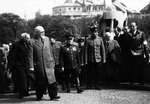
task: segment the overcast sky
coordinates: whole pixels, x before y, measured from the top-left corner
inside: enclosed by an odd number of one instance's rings
[[[9,12],[14,13],[18,15],[22,18],[24,18],[25,14],[26,14],[27,19],[30,19],[35,17],[35,12],[36,12],[40,9],[42,14],[52,14],[52,7],[56,6],[65,2],[67,0],[0,0],[0,13]],[[129,7],[135,10],[139,11],[144,7],[150,2],[150,0],[119,0],[121,1]],[[98,3],[99,2],[103,2],[103,0],[93,0],[93,1]],[[106,0],[106,3],[109,4],[110,2],[110,0]],[[76,0],[72,0],[73,2]]]

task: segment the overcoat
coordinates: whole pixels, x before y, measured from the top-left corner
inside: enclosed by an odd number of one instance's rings
[[[28,74],[29,76],[28,67],[28,57],[27,59],[28,53],[28,43],[21,39],[22,40],[18,40],[20,41],[14,43],[11,50],[9,51],[8,60],[8,67],[7,65],[8,69],[10,69],[12,72],[12,79],[16,79],[14,83],[17,83],[18,87],[17,85],[19,92],[25,91],[23,92],[26,93],[29,89],[28,90],[29,86],[29,78]]]
[[[52,48],[50,39],[48,37],[44,36],[44,38],[41,42],[41,38],[38,38],[36,35],[33,40],[32,38],[30,41],[29,48],[29,68],[34,68],[34,70],[38,78],[37,84],[47,84],[45,83],[51,84],[55,82],[56,82],[55,76],[54,74],[54,70],[55,62],[54,60]]]
[[[120,54],[121,50],[120,47],[117,41],[115,40],[110,40],[106,50],[106,58],[107,56],[106,61],[106,65],[107,75],[110,76],[111,76],[116,73],[119,72],[119,65],[121,62],[121,52]]]

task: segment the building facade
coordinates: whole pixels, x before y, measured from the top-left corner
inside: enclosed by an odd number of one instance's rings
[[[148,4],[140,11],[141,15],[142,20],[143,19],[146,18],[149,18],[150,16],[150,3]]]
[[[74,2],[71,1],[73,0],[66,0],[66,2],[64,2],[64,4],[56,6],[52,8],[53,10],[53,14],[54,16],[61,15],[67,17],[73,18],[88,17],[92,17],[98,15],[102,15],[105,10],[105,2],[103,3],[93,3],[93,1],[91,0],[77,0]]]

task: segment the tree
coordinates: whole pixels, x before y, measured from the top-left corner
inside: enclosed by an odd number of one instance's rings
[[[23,21],[18,15],[11,13],[4,13],[0,15],[0,35],[4,37],[5,37],[9,36],[7,35],[12,36],[16,39],[16,38],[18,34],[17,35],[18,30],[22,27],[22,23]]]
[[[59,40],[63,41],[64,40],[64,36],[68,30],[70,32],[74,35],[76,35],[77,31],[78,31],[76,27],[73,22],[69,19],[61,16],[55,16],[57,17],[53,17],[52,23],[49,25],[49,29],[47,30],[49,30],[49,34],[51,34],[56,35]]]

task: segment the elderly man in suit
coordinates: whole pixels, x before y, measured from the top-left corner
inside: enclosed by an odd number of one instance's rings
[[[48,87],[48,91],[50,99],[51,100],[59,99],[60,97],[61,96],[57,96],[57,88],[55,76],[54,71],[55,63],[54,59],[53,52],[50,39],[49,38],[45,36],[45,31],[43,27],[41,26],[37,26],[35,29],[35,35],[34,39],[31,39],[29,46],[29,70],[35,71],[36,76],[37,74],[38,80],[36,82],[36,94],[37,100],[42,100],[43,94],[45,90],[45,87]]]
[[[27,33],[22,33],[21,35],[21,39],[17,42],[13,44],[12,48],[9,53],[8,60],[8,70],[11,70],[13,79],[15,77],[14,83],[14,87],[18,86],[16,87],[19,89],[17,89],[19,93],[19,98],[21,98],[21,100],[24,96],[28,95],[29,88],[29,84],[28,69],[28,61],[27,57],[24,56],[28,56],[28,43],[30,39],[30,35]]]
[[[85,43],[85,62],[88,66],[87,71],[87,88],[91,88],[91,81],[94,75],[95,87],[95,89],[100,89],[100,87],[98,85],[99,79],[100,81],[100,77],[102,74],[102,64],[105,63],[106,59],[105,50],[104,43],[102,38],[98,36],[98,27],[94,25],[91,25],[90,29],[91,31],[91,37],[86,40]]]

